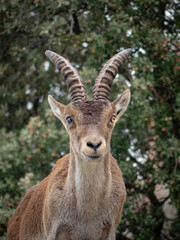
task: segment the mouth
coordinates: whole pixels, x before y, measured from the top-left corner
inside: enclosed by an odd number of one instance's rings
[[[102,156],[101,155],[93,154],[95,155],[91,155],[85,154],[83,151],[83,155],[89,160],[92,161],[98,159],[99,161]]]

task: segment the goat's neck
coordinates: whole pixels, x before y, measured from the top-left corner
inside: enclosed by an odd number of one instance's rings
[[[91,163],[84,159],[79,158],[75,153],[71,147],[70,156],[70,162],[68,176],[67,180],[70,187],[71,185],[71,191],[75,193],[78,213],[84,217],[92,215],[97,211],[99,207],[103,205],[103,201],[105,203],[109,195],[111,184],[111,177],[109,153],[105,156],[105,158],[99,162],[95,163]]]

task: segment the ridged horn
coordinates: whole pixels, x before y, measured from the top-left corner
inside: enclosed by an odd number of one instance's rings
[[[66,81],[67,85],[69,89],[70,97],[72,102],[75,101],[80,100],[85,101],[86,99],[86,92],[80,76],[79,75],[76,69],[71,65],[69,61],[66,60],[66,59],[52,51],[47,50],[46,52],[45,50],[45,54],[57,68],[61,73]]]
[[[93,88],[93,99],[95,100],[104,99],[102,100],[107,100],[109,99],[110,91],[112,84],[113,80],[127,58],[128,58],[132,51],[131,49],[126,49],[115,55],[107,62],[100,72],[97,78]]]

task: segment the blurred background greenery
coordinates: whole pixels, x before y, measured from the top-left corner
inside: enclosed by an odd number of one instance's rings
[[[31,186],[41,181],[50,171],[57,159],[69,152],[69,139],[62,124],[54,117],[47,102],[47,95],[51,94],[55,99],[67,105],[69,98],[66,85],[63,79],[44,55],[44,51],[48,49],[53,50],[68,59],[78,70],[83,79],[86,89],[90,94],[95,80],[104,63],[120,50],[131,47],[133,52],[129,62],[115,79],[111,94],[112,101],[127,87],[131,88],[132,98],[128,109],[116,127],[112,137],[112,152],[123,172],[128,196],[123,212],[123,217],[117,232],[117,239],[153,240],[180,239],[180,142],[180,81],[179,66],[180,58],[179,23],[180,23],[177,0],[69,0],[27,0],[1,0],[0,5],[0,109],[0,239],[5,239],[7,222],[13,211],[24,194]],[[133,80],[131,80],[127,70],[127,66],[131,71]]]

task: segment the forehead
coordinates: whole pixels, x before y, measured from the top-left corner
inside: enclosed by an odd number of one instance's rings
[[[112,113],[112,107],[110,102],[108,101],[97,101],[93,100],[91,101],[83,101],[75,102],[71,103],[74,110],[77,111],[77,115],[76,117],[80,120],[87,123],[98,123],[99,120],[104,117],[111,113]]]

